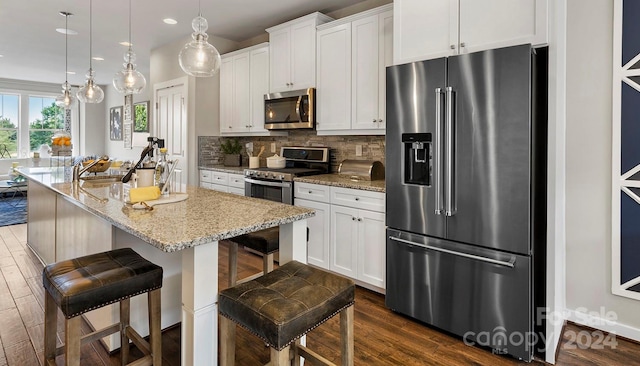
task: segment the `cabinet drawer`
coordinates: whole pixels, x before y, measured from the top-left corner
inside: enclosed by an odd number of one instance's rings
[[[200,170],[200,182],[211,183],[212,173],[212,171],[208,170]]]
[[[229,181],[228,177],[229,175],[228,173],[212,171],[212,176],[211,183],[219,185],[228,185],[228,181]]]
[[[209,189],[210,189],[221,192],[229,192],[229,188],[227,185],[211,184],[210,183]]]
[[[231,193],[238,195],[243,196],[245,195],[244,188],[239,188],[231,186],[228,187],[228,192]]]
[[[335,205],[339,205],[361,209],[363,209],[380,212],[385,212],[385,194],[378,192],[374,192],[354,189],[335,187],[331,187],[331,203]]]
[[[330,187],[322,185],[296,182],[294,186],[295,188],[294,197],[304,199],[320,202],[330,203]]]
[[[242,189],[244,193],[244,176],[241,174],[233,174],[229,173],[228,176],[228,183],[229,187],[233,187]]]

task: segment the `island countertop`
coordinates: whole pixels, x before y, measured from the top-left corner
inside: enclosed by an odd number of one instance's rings
[[[21,168],[20,172],[30,180],[42,184],[92,213],[108,221],[113,225],[133,235],[166,252],[173,252],[203,244],[233,237],[243,234],[289,223],[315,216],[315,211],[306,208],[189,186],[187,188],[188,199],[181,202],[157,205],[150,211],[136,209],[124,203],[122,197],[123,184],[119,182],[94,184],[89,181],[71,182],[70,174],[61,168]]]

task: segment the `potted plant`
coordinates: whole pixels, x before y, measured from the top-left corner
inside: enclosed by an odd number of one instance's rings
[[[237,139],[225,139],[221,144],[221,149],[224,155],[223,166],[241,166],[242,161],[241,156],[242,146]]]

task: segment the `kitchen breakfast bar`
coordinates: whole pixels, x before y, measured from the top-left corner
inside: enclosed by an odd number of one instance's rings
[[[306,219],[314,216],[314,211],[305,208],[188,186],[186,190],[188,198],[184,201],[153,206],[153,210],[136,209],[123,202],[123,184],[116,180],[111,181],[107,179],[71,181],[71,167],[51,168],[23,168],[19,171],[28,178],[28,244],[45,264],[123,247],[130,247],[147,259],[163,267],[162,308],[162,329],[181,322],[181,365],[217,365],[218,343],[218,241],[280,225],[280,264],[294,259],[306,264]],[[131,323],[143,336],[148,334],[146,297],[138,296],[131,300]],[[118,319],[117,306],[112,305],[84,314],[94,329],[99,329]],[[110,350],[120,347],[118,334],[103,339]]]

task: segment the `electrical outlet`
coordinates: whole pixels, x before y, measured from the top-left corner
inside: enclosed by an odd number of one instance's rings
[[[271,144],[271,151],[272,153],[276,153],[276,144],[277,143],[273,142]]]
[[[360,157],[361,155],[362,157],[362,145],[356,145],[356,156]]]

